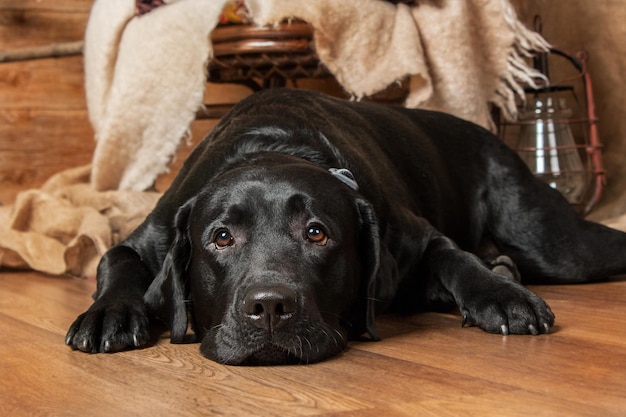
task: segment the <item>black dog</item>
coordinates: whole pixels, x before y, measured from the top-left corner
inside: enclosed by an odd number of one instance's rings
[[[272,90],[253,95],[236,106],[189,157],[177,178],[144,223],[125,241],[107,252],[100,263],[94,304],[71,325],[65,343],[84,352],[111,352],[145,345],[150,337],[150,318],[158,317],[170,327],[172,343],[187,339],[188,321],[201,343],[201,352],[210,359],[227,364],[311,363],[342,352],[348,339],[366,333],[377,340],[374,315],[388,308],[412,311],[457,304],[465,323],[496,333],[536,334],[549,332],[555,318],[546,303],[519,283],[517,269],[525,282],[577,283],[626,272],[626,234],[581,219],[558,192],[533,177],[522,161],[487,130],[445,114],[338,100],[317,93],[294,90]]]

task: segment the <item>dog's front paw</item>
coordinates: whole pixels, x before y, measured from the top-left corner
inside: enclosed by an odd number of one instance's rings
[[[146,307],[141,299],[108,300],[103,298],[98,300],[84,313],[78,316],[67,332],[65,343],[75,349],[85,352],[93,353],[104,352],[115,352],[130,348],[137,348],[145,345],[149,339],[149,322]]]
[[[500,282],[487,290],[475,295],[463,303],[460,308],[463,319],[462,325],[476,325],[491,333],[500,333],[504,335],[513,334],[531,334],[535,335],[549,332],[554,322],[555,317],[547,303],[529,290],[519,284],[511,282]]]

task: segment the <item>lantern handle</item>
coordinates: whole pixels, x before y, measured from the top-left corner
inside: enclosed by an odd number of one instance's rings
[[[558,48],[550,47],[549,50],[550,53],[563,57],[569,61],[578,71],[578,72],[583,73],[585,65],[584,64],[588,58],[588,54],[585,50],[578,53],[578,57],[572,55]]]

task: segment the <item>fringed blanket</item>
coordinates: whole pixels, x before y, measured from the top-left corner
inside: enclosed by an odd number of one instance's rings
[[[394,5],[386,1],[374,0],[356,2],[327,0],[247,0],[246,3],[255,21],[262,25],[275,23],[294,16],[313,24],[316,53],[346,90],[358,98],[375,93],[406,76],[411,76],[410,93],[406,103],[406,107],[419,107],[448,112],[486,127],[492,127],[488,103],[493,103],[502,109],[506,117],[514,119],[516,114],[515,94],[524,95],[519,81],[534,84],[533,78],[542,76],[526,65],[525,58],[534,50],[546,50],[549,46],[542,37],[526,28],[518,21],[514,10],[507,0],[463,0],[417,1],[413,3]]]
[[[99,258],[106,249],[127,235],[151,210],[159,195],[144,192],[166,168],[201,104],[205,88],[206,67],[211,51],[209,37],[227,0],[171,0],[159,8],[162,0],[96,0],[89,19],[85,40],[85,67],[87,104],[97,143],[92,166],[62,173],[40,189],[22,193],[13,208],[5,207],[0,210],[0,265],[37,270],[57,274],[92,275]],[[291,18],[306,20],[313,25],[316,50],[321,60],[345,89],[357,99],[374,93],[407,76],[411,79],[407,106],[435,109],[448,112],[491,128],[488,103],[493,102],[509,117],[515,117],[514,97],[520,93],[519,80],[530,82],[535,74],[523,61],[529,50],[547,48],[544,39],[520,25],[508,0],[437,0],[395,5],[383,0],[340,1],[330,0],[245,0],[253,21],[261,25],[275,23]]]
[[[90,184],[91,165],[64,171],[52,177],[39,189],[20,193],[13,207],[0,207],[0,265],[20,269],[28,268],[52,274],[70,274],[76,276],[93,276],[99,259],[107,249],[125,237],[142,222],[155,205],[160,195],[153,192],[121,191],[95,191]]]

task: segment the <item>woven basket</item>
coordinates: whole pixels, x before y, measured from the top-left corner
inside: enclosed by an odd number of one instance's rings
[[[258,27],[250,25],[240,25],[218,26],[212,33],[213,50],[214,55],[208,66],[208,78],[210,82],[225,83],[238,83],[246,85],[255,91],[271,87],[284,86],[287,81],[293,81],[299,78],[321,78],[330,76],[328,71],[320,62],[313,47],[313,31],[310,24],[303,22],[291,22],[269,27]]]

